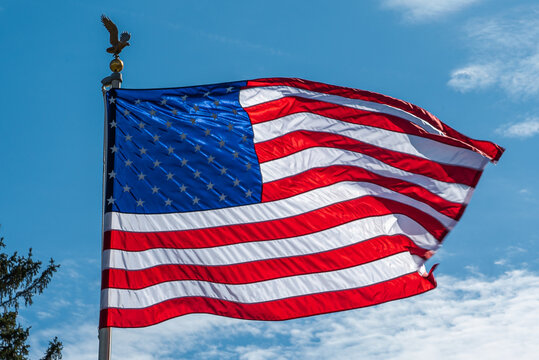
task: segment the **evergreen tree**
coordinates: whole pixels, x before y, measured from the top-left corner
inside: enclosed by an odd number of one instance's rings
[[[16,251],[11,256],[1,251],[5,248],[4,239],[0,237],[0,306],[2,310],[0,317],[0,360],[28,360],[29,345],[26,343],[30,328],[24,328],[17,323],[18,310],[21,303],[29,307],[33,302],[33,296],[41,294],[50,282],[54,273],[59,267],[51,258],[45,269],[41,272],[42,262],[32,259],[32,249],[30,249],[27,256],[19,256]],[[42,360],[57,360],[62,359],[61,351],[63,346],[56,336],[49,344],[48,348]]]

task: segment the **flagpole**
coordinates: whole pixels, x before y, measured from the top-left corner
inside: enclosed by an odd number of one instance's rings
[[[109,65],[112,74],[106,77],[101,81],[102,85],[102,90],[104,102],[104,130],[103,153],[103,168],[102,203],[102,226],[101,230],[102,240],[102,245],[101,249],[103,252],[104,246],[104,220],[106,195],[107,165],[108,123],[107,101],[106,94],[107,89],[112,88],[116,89],[121,87],[122,79],[123,62],[119,59],[119,55],[124,47],[129,46],[130,34],[126,32],[122,32],[119,37],[117,26],[106,16],[102,14],[101,21],[110,35],[110,43],[112,46],[107,49],[107,52],[113,54],[114,58]],[[111,327],[99,328],[98,337],[99,341],[98,356],[98,360],[110,360],[111,356]],[[103,257],[102,259],[102,272],[103,270]]]
[[[102,238],[101,245],[102,243],[101,251],[103,251],[104,239],[104,219],[106,195],[106,181],[107,159],[108,127],[108,118],[106,98],[106,92],[107,88],[121,88],[122,76],[120,72],[123,67],[123,64],[120,59],[116,58],[110,62],[110,67],[113,72],[111,75],[102,80],[102,89],[104,104],[104,129],[103,152],[103,168],[102,191],[102,223],[101,234]],[[98,360],[110,360],[111,354],[111,327],[100,328],[98,335],[99,343]]]
[[[104,104],[104,130],[103,153],[103,168],[102,203],[102,223],[101,234],[102,238],[101,245],[102,243],[101,251],[103,251],[104,241],[104,219],[106,195],[106,187],[107,155],[108,133],[108,117],[106,92],[108,88],[121,88],[123,63],[118,56],[119,52],[114,52],[114,59],[110,62],[109,66],[113,73],[102,80],[102,89]],[[111,356],[111,328],[109,327],[99,328],[98,337],[99,341],[98,356],[98,360],[110,360]],[[111,21],[107,18],[104,20],[102,15],[102,21],[110,32],[106,20]],[[102,264],[102,271],[103,269],[103,262]]]

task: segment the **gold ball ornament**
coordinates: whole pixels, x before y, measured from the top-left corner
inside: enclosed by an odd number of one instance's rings
[[[121,72],[123,68],[123,63],[119,58],[115,58],[117,59],[113,59],[110,63],[109,66],[112,71],[116,73]]]

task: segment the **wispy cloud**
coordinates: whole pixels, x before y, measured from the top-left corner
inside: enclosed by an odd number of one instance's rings
[[[491,18],[475,19],[466,27],[466,40],[472,54],[469,63],[455,70],[451,74],[448,84],[455,89],[462,92],[497,86],[514,98],[531,96],[539,94],[539,44],[537,40],[539,36],[539,7],[533,7],[522,7]]]
[[[461,91],[466,92],[475,89],[483,89],[492,85],[497,81],[498,73],[497,67],[493,64],[473,64],[453,71],[451,74],[451,78],[448,84],[452,87]]]
[[[246,48],[251,50],[258,51],[265,53],[269,55],[282,56],[289,55],[284,52],[276,48],[236,38],[232,37],[224,36],[219,34],[203,32],[200,32],[200,35],[212,40],[228,45],[233,46],[244,49]]]
[[[535,359],[539,349],[536,336],[539,332],[539,314],[536,310],[539,297],[539,275],[523,271],[512,271],[494,279],[473,275],[467,279],[439,276],[439,289],[423,295],[370,308],[283,322],[263,322],[243,321],[206,315],[188,315],[149,328],[137,329],[113,329],[113,358],[141,360],[188,358],[261,360],[268,359],[348,359],[360,357],[364,359],[383,359],[440,358],[452,360],[480,358],[485,359]],[[67,325],[64,329],[47,330],[32,335],[35,342],[43,347],[51,335],[60,332],[64,335],[65,359],[94,359],[97,351],[95,324]]]
[[[412,22],[427,22],[439,19],[462,10],[471,5],[479,2],[482,0],[384,0],[382,5],[386,8],[401,12],[403,15],[405,20]]]
[[[532,137],[539,134],[539,118],[533,117],[520,122],[508,124],[502,126],[497,129],[496,132],[506,137],[517,138],[527,138]]]

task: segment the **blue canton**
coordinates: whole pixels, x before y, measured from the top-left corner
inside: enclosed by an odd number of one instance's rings
[[[196,211],[249,204],[260,202],[262,185],[260,170],[254,147],[251,123],[247,114],[239,104],[239,92],[245,81],[195,87],[145,90],[111,89],[107,94],[108,118],[106,210],[128,213],[162,213]]]

